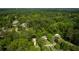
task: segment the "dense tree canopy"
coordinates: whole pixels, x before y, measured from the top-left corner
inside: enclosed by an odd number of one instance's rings
[[[79,25],[78,27],[79,23],[79,10],[77,9],[0,9],[0,36],[0,50],[7,51],[16,51],[14,50],[20,51],[18,50],[23,51],[41,51],[39,50],[44,51],[56,51],[54,50],[58,51],[62,50],[63,52],[63,50],[67,51],[68,50],[75,51],[75,50],[79,51]],[[55,34],[59,34],[61,37],[62,38],[58,38],[55,42],[54,40],[53,42]],[[33,43],[32,38],[36,38],[36,46],[34,46],[34,41]],[[42,38],[42,36],[45,37],[47,37],[47,39]]]

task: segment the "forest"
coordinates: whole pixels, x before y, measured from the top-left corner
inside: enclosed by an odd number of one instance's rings
[[[79,51],[79,9],[77,8],[0,8],[0,51]]]

